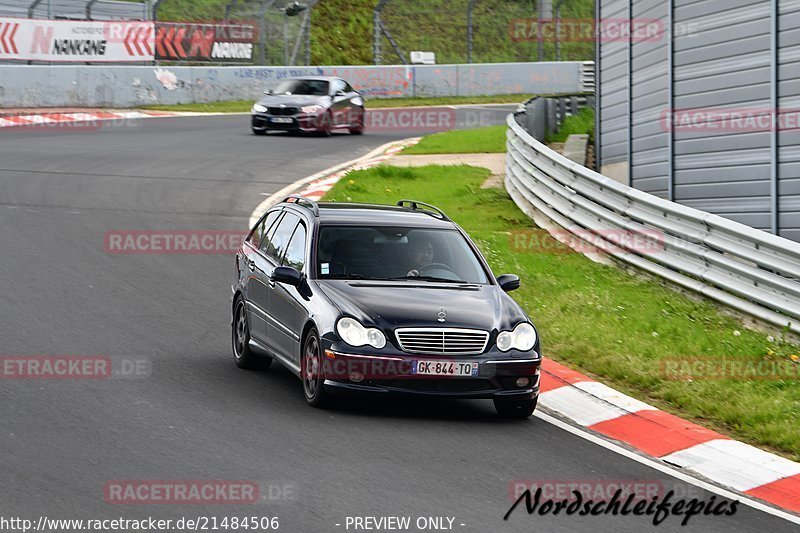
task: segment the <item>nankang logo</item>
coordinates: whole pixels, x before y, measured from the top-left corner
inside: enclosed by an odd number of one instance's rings
[[[53,44],[52,55],[68,55],[91,56],[104,56],[106,51],[107,44],[107,40],[69,39],[55,39]]]
[[[437,312],[437,320],[440,322],[445,322],[446,316],[447,316],[447,312],[445,308],[444,307],[440,307]]]

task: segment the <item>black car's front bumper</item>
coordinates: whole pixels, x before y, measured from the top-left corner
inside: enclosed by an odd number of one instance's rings
[[[327,392],[334,394],[362,394],[473,399],[495,399],[522,400],[535,398],[539,392],[541,358],[536,352],[516,358],[505,355],[489,354],[478,356],[442,357],[408,354],[372,357],[367,355],[346,353],[325,349],[325,359],[328,370],[323,383]],[[409,372],[414,360],[466,361],[479,364],[477,374],[472,376],[420,376]],[[528,378],[529,383],[521,387],[516,384],[518,378]]]
[[[316,132],[320,131],[324,129],[321,121],[318,116],[312,115],[273,116],[266,113],[253,113],[251,116],[251,129],[263,131],[269,130],[282,131],[293,131]],[[285,118],[291,122],[284,122]]]

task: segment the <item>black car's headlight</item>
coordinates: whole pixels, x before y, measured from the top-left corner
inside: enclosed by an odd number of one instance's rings
[[[353,318],[345,317],[339,320],[336,326],[336,330],[341,339],[346,343],[354,347],[369,345],[377,349],[383,348],[386,343],[386,337],[378,328],[366,328],[359,322]]]
[[[254,104],[251,110],[251,112],[256,113],[256,112],[263,113],[267,112],[267,107],[260,104]]]
[[[496,342],[498,349],[505,352],[513,348],[520,351],[528,351],[532,349],[536,343],[537,337],[535,328],[529,323],[523,322],[518,325],[511,331],[504,331],[499,333]]]

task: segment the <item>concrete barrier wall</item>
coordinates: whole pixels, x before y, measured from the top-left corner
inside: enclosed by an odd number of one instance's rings
[[[157,104],[171,104],[256,99],[267,88],[287,77],[307,75],[334,75],[342,77],[369,98],[420,96],[465,96],[511,94],[582,93],[581,62],[547,62],[460,65],[297,67],[185,67],[60,65],[52,66],[0,65],[0,107],[50,107],[54,106],[129,107]]]

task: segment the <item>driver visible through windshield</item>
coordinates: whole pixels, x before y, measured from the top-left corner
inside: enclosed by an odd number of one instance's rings
[[[484,284],[488,283],[487,275],[472,249],[460,233],[455,230],[400,227],[322,226],[319,234],[317,256],[317,277],[323,279],[420,280]]]

